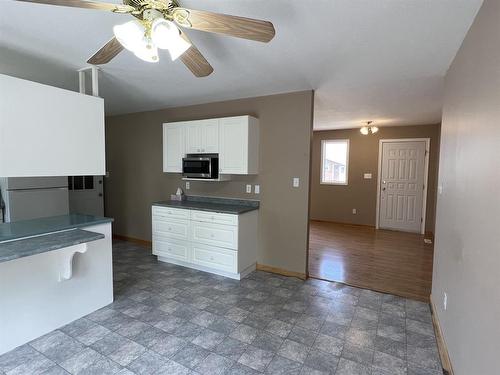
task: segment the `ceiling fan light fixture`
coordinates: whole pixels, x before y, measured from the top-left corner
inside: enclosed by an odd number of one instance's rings
[[[190,48],[191,44],[182,37],[177,26],[172,22],[162,18],[158,18],[152,22],[151,34],[153,42],[159,49],[168,49],[172,60],[174,61]]]
[[[122,45],[126,49],[135,53],[136,49],[144,45],[144,39],[146,30],[144,26],[140,21],[136,20],[132,20],[123,24],[114,26],[113,31],[116,38]]]
[[[156,63],[159,62],[158,50],[157,48],[153,43],[145,41],[145,43],[141,45],[140,45],[133,51],[135,55],[136,56],[142,60],[148,62],[152,63]]]

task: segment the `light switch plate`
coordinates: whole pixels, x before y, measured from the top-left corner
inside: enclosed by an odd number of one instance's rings
[[[252,191],[252,185],[248,184],[246,186],[246,193],[250,194]]]
[[[293,180],[293,187],[297,188],[298,186],[299,188],[300,183],[300,179],[298,177],[294,177]]]
[[[254,193],[256,194],[260,194],[260,185],[255,185],[254,188]]]
[[[190,188],[190,182],[188,181],[186,181],[185,186],[186,190],[189,190]]]
[[[372,179],[372,174],[370,173],[364,173],[364,179]]]

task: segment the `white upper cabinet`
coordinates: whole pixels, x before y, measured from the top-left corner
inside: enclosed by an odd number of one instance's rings
[[[105,175],[105,140],[104,117],[104,102],[102,98],[86,95],[0,74],[0,176],[5,177],[88,175]]]
[[[185,154],[185,140],[186,128],[185,123],[174,123],[172,124],[163,124],[163,168],[164,172],[182,173],[182,159]]]
[[[182,158],[187,154],[197,154],[202,153],[219,154],[219,165],[221,174],[257,174],[259,161],[259,123],[257,119],[250,116],[239,116],[235,117],[168,123],[163,124],[163,146],[164,172],[182,173]]]
[[[252,174],[258,174],[259,154],[259,123],[257,119],[250,116],[240,116],[236,117],[224,118],[219,119],[219,139],[220,146],[219,163],[220,173],[225,174],[239,174],[243,175]]]
[[[186,122],[186,154],[213,153],[219,153],[219,119],[209,119],[207,120],[199,120]]]
[[[202,140],[202,153],[219,153],[220,149],[219,148],[219,119],[211,119],[209,120],[205,120],[201,128],[202,128],[201,134]]]

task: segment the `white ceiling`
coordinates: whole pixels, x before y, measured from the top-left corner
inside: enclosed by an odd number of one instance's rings
[[[441,118],[443,78],[483,0],[185,0],[180,3],[187,7],[269,20],[274,23],[277,34],[274,40],[267,44],[189,30],[189,35],[215,69],[215,73],[206,78],[195,78],[179,61],[171,62],[166,53],[160,54],[160,64],[144,63],[126,50],[102,69],[101,92],[109,115],[309,89],[316,89],[314,129],[349,128],[359,126],[362,121],[373,120],[379,125],[402,125],[439,123]],[[85,66],[85,60],[112,36],[112,26],[129,20],[130,16],[98,11],[33,4],[2,0],[2,11],[0,15],[0,60],[9,53],[22,53],[35,59],[52,61],[68,69],[77,69]],[[30,71],[30,77],[40,81],[48,79],[46,70],[41,70],[40,77]]]

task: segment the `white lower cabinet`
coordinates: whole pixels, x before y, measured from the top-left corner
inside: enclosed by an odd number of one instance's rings
[[[256,268],[257,256],[257,210],[237,215],[192,210],[153,206],[152,212],[153,240],[153,254],[158,256],[159,260],[176,264],[237,279],[241,279]]]
[[[192,262],[199,265],[231,273],[237,273],[237,251],[233,250],[193,243],[192,246]]]
[[[166,239],[158,238],[158,237],[153,240],[154,245],[153,252],[155,255],[174,258],[175,259],[183,261],[189,261],[190,257],[189,245],[186,243],[176,243],[175,241]]]

